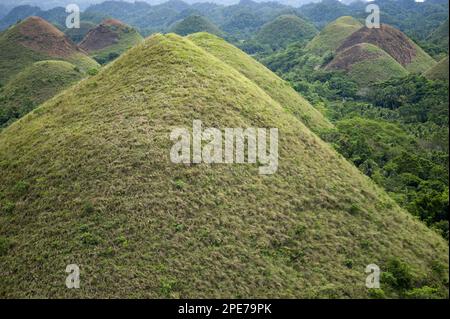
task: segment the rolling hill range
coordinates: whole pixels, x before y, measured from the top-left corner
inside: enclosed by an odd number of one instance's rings
[[[10,78],[34,63],[39,61],[48,60],[62,60],[73,64],[79,68],[84,72],[99,66],[94,60],[90,58],[60,31],[43,19],[38,17],[30,17],[0,34],[0,46],[2,49],[0,52],[0,85],[4,85]]]
[[[321,32],[308,43],[306,48],[312,53],[316,55],[322,56],[327,52],[333,52],[337,50],[337,49],[348,36],[360,29],[363,25],[357,20],[349,16],[342,16],[326,26]]]
[[[290,44],[296,42],[311,40],[318,32],[314,25],[309,22],[294,15],[281,15],[274,20],[266,24],[260,29],[255,38],[260,44],[267,45],[271,47],[274,50],[287,47]]]
[[[143,40],[142,36],[134,29],[115,19],[108,19],[89,31],[83,40],[79,43],[79,47],[86,52],[101,64],[108,62],[117,57],[130,48]]]
[[[201,34],[186,39],[171,34],[153,36],[128,51],[98,74],[74,86],[47,102],[0,133],[0,255],[0,297],[125,297],[129,298],[250,297],[367,297],[365,266],[375,263],[385,270],[391,258],[402,261],[412,269],[415,282],[432,286],[445,296],[445,272],[448,268],[448,244],[441,237],[401,209],[382,191],[324,142],[252,80],[248,74],[244,76],[246,61],[239,61],[238,51],[226,54],[223,43]],[[205,127],[279,128],[279,165],[276,174],[263,176],[258,174],[258,166],[251,164],[175,164],[170,161],[170,132],[175,128],[191,128],[195,119],[200,119]],[[82,282],[79,289],[65,289],[66,266],[73,263],[80,265]],[[397,290],[385,287],[384,291],[388,297],[397,297]],[[231,57],[228,61],[215,57],[214,53]],[[212,48],[207,52],[208,41]]]
[[[177,22],[174,26],[170,28],[170,32],[175,33],[179,35],[184,36],[195,33],[201,32],[205,32],[219,36],[223,36],[223,32],[219,28],[206,18],[198,15],[192,15],[187,17],[181,21]]]
[[[43,102],[47,100],[63,90],[73,83],[82,79],[84,75],[79,69],[72,64],[64,61],[54,61],[49,60],[36,62],[13,77],[5,86],[0,88],[0,127],[6,125],[10,122],[21,117]]]

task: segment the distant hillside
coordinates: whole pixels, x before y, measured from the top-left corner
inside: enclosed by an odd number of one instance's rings
[[[80,43],[85,37],[90,30],[95,28],[96,24],[91,22],[81,21],[80,24],[80,28],[78,28],[66,29],[64,33],[69,38],[75,43]]]
[[[327,25],[320,33],[309,42],[306,48],[312,53],[320,56],[327,52],[334,52],[342,43],[345,39],[353,33],[360,29],[363,25],[357,20],[348,16],[344,16],[339,18],[333,22]]]
[[[348,6],[341,2],[337,0],[323,0],[321,1],[307,4],[300,7],[301,14],[313,21],[317,27],[321,28],[340,17],[344,16],[348,16],[352,15],[352,10]]]
[[[383,24],[381,24],[380,28],[371,28],[363,27],[346,38],[337,50],[337,51],[341,52],[357,44],[364,43],[370,43],[380,48],[393,57],[393,58],[410,72],[415,73],[419,73],[423,72],[436,64],[436,61],[432,58],[402,32],[390,26]]]
[[[361,86],[365,87],[372,83],[384,81],[388,80],[394,77],[400,77],[405,76],[409,73],[406,69],[387,53],[374,45],[367,43],[359,43],[338,52],[334,58],[326,67],[327,70],[343,70],[350,78]]]
[[[438,62],[437,64],[428,70],[424,73],[424,76],[432,80],[449,80],[449,58],[447,55],[447,57]]]
[[[0,133],[0,255],[0,293],[3,298],[270,298],[396,298],[418,288],[433,291],[433,297],[448,298],[448,242],[401,208],[384,192],[251,80],[225,62],[196,45],[193,41],[170,34],[152,36],[123,55],[114,63],[47,102]],[[278,171],[272,175],[259,175],[258,164],[175,164],[170,159],[170,151],[175,142],[170,140],[171,130],[185,127],[190,133],[194,120],[202,120],[202,128],[279,128]],[[383,290],[372,292],[363,285],[367,276],[364,270],[368,264],[377,264],[387,275],[382,277]],[[64,271],[68,263],[80,265],[82,273],[80,289],[67,289],[64,283]],[[236,59],[236,65],[246,65],[233,53],[221,53]],[[213,53],[222,48],[211,41]]]
[[[223,32],[215,25],[206,18],[198,15],[191,15],[181,21],[177,22],[169,31],[180,35],[185,36],[191,34],[199,32],[205,32],[219,36],[223,36]]]
[[[309,40],[315,36],[318,32],[314,25],[307,21],[294,15],[281,15],[274,20],[264,25],[257,34],[255,40],[261,44],[270,46],[274,50],[287,47],[290,44],[296,42]]]
[[[0,84],[5,84],[10,78],[35,62],[45,60],[61,60],[69,62],[79,67],[81,71],[86,71],[92,68],[97,68],[98,64],[90,58],[59,30],[49,23],[41,18],[37,17],[30,17],[9,29],[0,35],[0,66]]]
[[[324,116],[304,99],[286,82],[277,76],[261,64],[237,48],[223,40],[206,33],[198,33],[187,37],[197,45],[216,57],[225,62],[257,85],[262,89],[273,99],[286,109],[297,117],[311,129],[317,131],[333,127]]]
[[[85,51],[97,61],[101,64],[106,63],[116,58],[130,48],[143,40],[142,36],[134,29],[124,24],[120,21],[113,19],[109,19],[104,21],[96,27],[90,30],[82,41],[80,42],[79,47]]]
[[[447,20],[431,33],[427,40],[443,49],[448,52],[449,46],[449,21],[447,18]]]
[[[0,88],[0,127],[1,127],[21,117],[32,110],[41,103],[47,100],[82,78],[84,75],[79,69],[72,64],[64,61],[40,61],[26,68],[10,80],[5,86]]]

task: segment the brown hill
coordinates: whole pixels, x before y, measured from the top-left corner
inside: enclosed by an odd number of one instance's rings
[[[382,24],[379,28],[373,28],[371,29],[364,27],[353,33],[345,40],[337,50],[337,52],[341,52],[357,44],[364,43],[369,43],[374,45],[385,51],[399,63],[411,72],[422,72],[435,64],[435,61],[402,32],[386,24]]]
[[[81,51],[70,39],[66,37],[64,33],[45,20],[39,17],[31,16],[18,26],[18,31],[20,35],[18,42],[22,45],[34,51],[45,54],[52,57],[69,57],[76,53]]]
[[[86,36],[78,46],[89,53],[96,51],[101,50],[105,48],[116,44],[119,42],[120,34],[121,32],[129,27],[120,21],[115,19],[109,19],[104,21],[96,27],[92,29],[88,32]]]

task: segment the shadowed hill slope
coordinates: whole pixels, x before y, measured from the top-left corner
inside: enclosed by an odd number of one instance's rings
[[[37,62],[26,68],[11,79],[4,87],[0,88],[0,127],[15,119],[19,118],[30,111],[35,107],[63,90],[73,83],[82,79],[83,73],[72,64],[64,61],[54,61],[48,60]]]
[[[311,23],[294,15],[281,15],[274,20],[264,25],[258,33],[255,38],[258,43],[269,46],[275,50],[287,47],[289,44],[312,39],[318,32],[314,25]]]
[[[363,25],[359,21],[354,18],[348,16],[344,16],[339,18],[333,22],[327,25],[320,33],[309,42],[306,48],[312,53],[320,56],[330,51],[332,52],[336,50],[348,36],[360,29]]]
[[[332,127],[332,124],[316,109],[303,98],[287,83],[261,64],[237,48],[225,41],[215,36],[205,33],[198,33],[187,37],[196,44],[216,57],[234,68],[255,83],[281,105],[292,113],[302,121],[311,129],[315,131]]]
[[[35,62],[45,60],[61,60],[69,62],[77,66],[83,71],[98,67],[98,64],[90,58],[60,31],[55,27],[41,18],[37,17],[30,17],[0,34],[0,84],[5,84],[9,78]]]
[[[448,247],[444,240],[401,209],[384,193],[256,85],[234,69],[188,40],[174,35],[155,35],[127,52],[97,75],[79,83],[41,106],[0,133],[0,202],[0,235],[2,245],[0,263],[0,296],[6,297],[367,297],[365,266],[374,263],[383,268],[388,258],[395,257],[407,263],[417,276],[437,277],[431,269],[448,268]],[[201,119],[206,127],[254,127],[279,129],[279,167],[275,175],[259,176],[257,165],[193,165],[173,164],[168,156],[172,145],[169,136],[172,129],[180,127],[190,128],[194,119]],[[66,265],[77,263],[82,271],[81,289],[67,289],[64,284]],[[446,291],[439,278],[434,284]]]

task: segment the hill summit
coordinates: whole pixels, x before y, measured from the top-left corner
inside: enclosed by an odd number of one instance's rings
[[[199,32],[205,32],[219,36],[223,36],[223,32],[219,28],[206,18],[202,16],[198,15],[192,15],[177,23],[169,30],[173,33],[183,36]]]
[[[124,54],[110,66],[47,102],[0,133],[0,255],[0,293],[2,297],[122,297],[161,298],[332,297],[349,298],[366,297],[371,293],[365,286],[367,264],[377,264],[382,269],[389,269],[391,259],[406,264],[416,282],[431,285],[444,295],[446,290],[442,270],[448,269],[448,245],[440,236],[398,207],[392,199],[318,137],[262,88],[238,70],[189,40],[173,34],[158,35],[150,37]],[[226,128],[279,128],[279,163],[277,173],[269,176],[259,175],[257,164],[175,164],[170,161],[170,133],[177,128],[191,128],[194,120],[201,120],[205,127]],[[82,281],[79,289],[67,289],[64,284],[66,265],[79,264]],[[386,296],[396,296],[396,291],[385,288]],[[394,268],[390,279],[399,274]],[[210,52],[221,50],[217,45]]]

